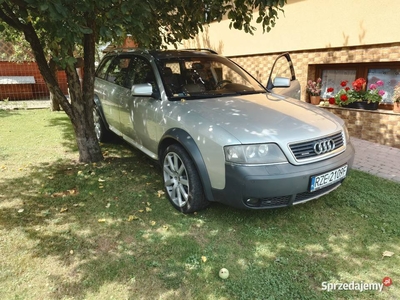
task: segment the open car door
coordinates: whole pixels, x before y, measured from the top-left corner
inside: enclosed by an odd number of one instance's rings
[[[292,61],[290,57],[289,53],[284,53],[278,56],[273,65],[270,74],[266,88],[269,91],[273,93],[283,95],[297,99],[300,99],[301,91],[300,84],[296,78],[294,69]]]

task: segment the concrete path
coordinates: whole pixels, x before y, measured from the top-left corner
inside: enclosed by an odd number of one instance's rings
[[[387,146],[352,137],[351,140],[355,148],[356,152],[353,168],[362,171],[381,177],[395,181],[400,183],[400,149]]]
[[[50,108],[50,100],[32,100],[26,101],[22,100],[20,101],[0,101],[0,109],[7,110],[11,110],[22,109],[20,110],[27,109],[37,109]]]

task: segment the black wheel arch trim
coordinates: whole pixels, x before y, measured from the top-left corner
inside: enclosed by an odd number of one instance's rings
[[[214,201],[211,183],[206,166],[200,151],[197,145],[192,137],[185,130],[178,128],[171,128],[165,132],[159,143],[158,153],[159,159],[161,166],[163,165],[162,158],[163,151],[174,141],[182,145],[192,159],[199,174],[201,182],[203,186],[204,195],[208,201]]]
[[[94,100],[95,107],[98,111],[101,118],[105,127],[108,129],[109,129],[108,123],[106,121],[102,106],[101,102],[97,95],[95,95]]]

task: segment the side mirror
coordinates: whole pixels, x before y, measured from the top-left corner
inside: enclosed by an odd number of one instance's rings
[[[144,84],[136,84],[131,87],[131,95],[134,96],[138,96],[142,97],[147,96],[149,97],[153,95],[153,89],[151,84],[150,83],[146,83]]]
[[[289,78],[281,77],[275,77],[273,81],[273,86],[276,88],[286,88],[290,87],[290,80]]]

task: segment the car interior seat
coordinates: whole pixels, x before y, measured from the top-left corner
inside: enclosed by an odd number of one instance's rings
[[[173,73],[172,69],[168,67],[164,67],[163,70],[163,76],[164,82],[168,91],[173,95],[181,92],[181,84],[180,75],[178,74]]]

